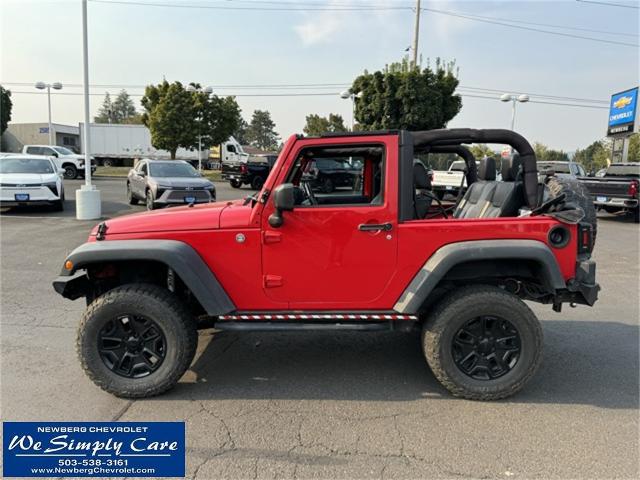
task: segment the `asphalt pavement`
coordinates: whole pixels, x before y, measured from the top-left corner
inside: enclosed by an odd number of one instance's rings
[[[599,230],[595,254],[602,291],[595,307],[566,308],[560,315],[547,306],[531,305],[543,323],[545,352],[541,369],[520,394],[499,402],[475,402],[452,398],[437,382],[422,357],[418,335],[405,333],[244,333],[201,331],[197,358],[176,389],[158,398],[133,401],[118,399],[99,390],[84,375],[75,354],[76,327],[85,304],[81,300],[70,302],[57,295],[50,286],[68,252],[84,241],[93,223],[75,221],[73,192],[82,182],[67,182],[66,211],[59,213],[44,208],[3,211],[0,215],[0,347],[0,396],[3,420],[94,421],[187,421],[187,476],[191,478],[639,478],[639,227],[627,219],[604,214],[599,217]],[[104,216],[111,217],[144,209],[126,204],[123,180],[97,180],[102,195]],[[252,194],[250,189],[235,190],[218,182],[218,198],[222,200]]]

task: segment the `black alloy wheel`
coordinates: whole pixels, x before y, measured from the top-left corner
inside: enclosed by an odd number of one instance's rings
[[[76,179],[78,176],[78,172],[77,168],[73,165],[67,165],[65,166],[64,167],[64,178],[67,179]]]
[[[517,363],[520,355],[521,343],[519,332],[510,321],[497,317],[483,316],[474,318],[465,323],[454,335],[452,341],[452,352],[455,365],[466,375],[477,380],[491,380],[501,377],[513,369]]]
[[[123,315],[109,322],[101,329],[98,335],[98,348],[102,361],[108,369],[121,376],[128,378],[141,378],[151,374],[163,363],[167,350],[167,344],[164,334],[156,322],[141,316]]]

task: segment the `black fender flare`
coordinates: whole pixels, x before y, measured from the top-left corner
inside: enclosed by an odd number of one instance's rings
[[[424,264],[401,295],[394,306],[396,312],[404,314],[417,314],[421,306],[443,277],[456,265],[473,260],[502,260],[506,259],[521,260],[531,260],[541,265],[546,278],[544,280],[554,290],[566,289],[566,284],[554,256],[549,247],[540,241],[530,240],[513,240],[488,240],[468,241],[452,243],[439,248]]]
[[[78,270],[84,269],[91,264],[112,261],[155,261],[165,264],[175,272],[190,290],[209,316],[227,314],[237,309],[214,274],[193,247],[183,242],[174,240],[108,240],[110,241],[88,242],[78,247],[65,259],[65,266],[69,260],[72,265],[72,269],[67,269],[63,266],[59,276],[53,283],[54,289],[63,296],[70,298],[77,298],[78,289],[77,285],[88,281],[85,274],[77,275]]]

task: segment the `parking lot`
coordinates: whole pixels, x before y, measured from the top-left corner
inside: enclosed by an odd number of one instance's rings
[[[84,241],[93,223],[75,221],[73,196],[81,181],[66,182],[67,199],[65,212],[54,213],[45,208],[8,210],[0,214],[1,294],[2,420],[187,421],[187,477],[204,478],[639,478],[639,444],[639,229],[630,219],[601,214],[595,255],[602,292],[595,308],[579,307],[554,314],[550,306],[532,305],[544,327],[544,359],[541,369],[523,392],[508,400],[486,403],[454,399],[438,384],[424,361],[416,333],[218,333],[202,330],[196,360],[177,388],[158,398],[134,401],[120,400],[101,391],[84,376],[75,354],[75,329],[85,304],[67,301],[55,293],[50,285],[67,253]],[[126,204],[123,179],[97,179],[103,202],[103,216],[112,217],[145,209]],[[217,183],[219,201],[253,193]]]

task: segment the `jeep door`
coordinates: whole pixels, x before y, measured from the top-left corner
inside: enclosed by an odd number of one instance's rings
[[[295,185],[297,201],[293,211],[283,212],[283,225],[276,228],[269,224],[268,218],[274,211],[273,195],[265,206],[262,216],[263,243],[262,248],[263,286],[266,295],[276,302],[289,302],[289,308],[305,310],[353,310],[390,308],[381,299],[396,270],[397,242],[397,179],[395,172],[398,150],[396,136],[380,136],[361,144],[357,137],[340,139],[340,144],[327,143],[327,139],[312,139],[299,141],[294,152],[278,174],[275,184],[290,183]],[[353,172],[361,178],[351,186],[338,188],[330,194],[315,192],[311,187],[312,175],[305,179],[309,167],[317,157],[362,164],[359,171]]]

